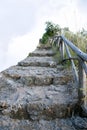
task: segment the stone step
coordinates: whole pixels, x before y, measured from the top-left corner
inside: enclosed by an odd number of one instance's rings
[[[24,120],[18,120],[9,118],[5,116],[0,116],[0,130],[87,130],[87,118],[82,118],[78,116],[77,117],[62,119],[56,119],[48,121],[46,120],[32,121],[34,122],[27,120],[22,119]]]
[[[64,70],[62,66],[57,66],[57,68],[41,67],[36,67],[28,66],[30,67],[17,66],[13,66],[8,69],[2,72],[2,73],[5,77],[13,79],[14,81],[28,86],[37,85],[35,86],[39,85],[43,85],[41,86],[46,85],[54,84],[57,85],[66,85],[64,84],[72,83],[72,75],[70,74],[70,70],[69,72],[65,70]]]
[[[35,86],[29,87],[19,83],[17,83],[14,81],[10,79],[8,79],[2,76],[1,78],[0,76],[0,114],[6,116],[6,115],[12,118],[16,119],[20,119],[37,120],[43,119],[48,120],[50,120],[58,118],[63,118],[70,117],[72,114],[74,110],[78,100],[77,99],[78,94],[77,93],[76,89],[75,89],[69,85],[60,85],[38,86],[37,87]]]
[[[52,46],[37,46],[38,49],[46,49],[47,50],[52,49]]]
[[[45,49],[37,49],[33,52],[28,54],[30,55],[28,56],[37,56],[41,57],[46,56],[54,56],[55,54],[52,49],[47,50]]]
[[[52,58],[54,57],[27,57],[27,58],[19,62],[18,63],[19,66],[26,66],[24,67],[29,66],[35,66],[48,67],[57,67],[57,62]]]

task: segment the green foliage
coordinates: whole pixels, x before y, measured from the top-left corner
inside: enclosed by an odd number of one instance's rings
[[[51,38],[57,34],[59,34],[57,33],[61,31],[61,27],[60,29],[59,25],[57,25],[51,22],[46,22],[46,25],[45,32],[42,37],[41,39],[41,43],[44,44],[46,44],[50,39]]]
[[[46,44],[48,42],[49,38],[49,37],[45,32],[42,37],[41,42],[42,44]]]
[[[80,31],[76,33],[71,32],[68,27],[61,28],[58,24],[54,24],[54,23],[47,21],[49,22],[44,23],[46,24],[45,32],[42,36],[41,41],[42,44],[48,44],[49,43],[50,45],[50,42],[49,42],[51,38],[55,36],[56,35],[63,35],[74,44],[83,51],[86,52],[87,52],[87,32],[84,28]]]
[[[84,33],[84,30],[80,31],[76,33],[71,32],[69,29],[64,28],[63,31],[62,31],[64,36],[74,44],[83,51],[86,52],[87,36],[87,32],[85,31]]]
[[[46,45],[50,42],[47,42],[53,37],[56,35],[63,35],[74,44],[80,49],[85,52],[87,53],[87,32],[84,28],[80,31],[79,31],[76,33],[71,32],[68,27],[62,28],[61,29],[59,25],[56,25],[50,22],[46,22],[46,25],[45,32],[42,37],[41,42],[42,43]],[[69,69],[71,65],[71,63],[69,59],[68,58],[67,54],[65,52],[64,56],[64,59],[66,59],[63,63],[62,60],[59,50],[58,52],[58,50],[57,46],[52,46],[53,51],[56,53],[54,57],[55,59],[58,63],[62,63],[63,65],[63,66],[68,68]],[[69,48],[69,50],[72,56],[72,58],[76,58],[77,57],[75,53],[70,49],[72,48]],[[78,67],[78,60],[74,60],[75,65],[78,69],[77,65]],[[84,89],[80,90],[84,92],[82,93],[86,92],[87,94],[87,86],[85,90]],[[87,96],[86,96],[81,100],[85,101],[87,100]]]
[[[58,33],[59,30],[60,32],[60,28],[59,25],[55,25],[55,24],[50,22],[46,22],[46,26],[47,24],[45,31],[46,29],[46,34],[50,37],[52,37]]]

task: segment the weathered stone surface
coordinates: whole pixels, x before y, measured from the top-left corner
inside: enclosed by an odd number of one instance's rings
[[[57,86],[52,85],[48,86],[39,86],[35,87],[35,86],[30,87],[23,85],[25,84],[16,83],[16,82],[1,76],[0,81],[3,81],[3,83],[5,83],[5,86],[3,87],[4,84],[2,84],[2,82],[0,82],[0,110],[3,115],[8,115],[13,118],[25,118],[29,119],[29,118],[33,120],[42,119],[53,119],[58,117],[59,118],[70,116],[71,116],[73,109],[77,102],[77,93],[72,87],[68,85],[69,86],[64,85],[66,86],[57,85]]]
[[[39,49],[46,49],[47,50],[52,49],[52,44],[47,43],[49,44],[41,44],[40,41],[37,47]]]
[[[20,66],[26,66],[24,67],[29,66],[35,66],[48,67],[57,67],[57,62],[52,58],[54,57],[28,57],[22,61],[17,64]]]
[[[72,118],[72,122],[76,129],[79,130],[87,130],[87,118],[82,118],[78,116],[79,117],[74,117]]]
[[[84,119],[80,117],[75,117],[74,121],[75,120],[78,120],[78,123],[79,121],[81,125],[84,121],[83,126],[82,128],[80,124],[80,128],[79,126],[79,123],[76,124],[78,125],[75,125],[72,119],[72,118],[61,119],[47,120],[42,120],[44,119],[37,121],[33,121],[32,123],[32,121],[21,119],[23,120],[14,119],[8,118],[10,117],[2,116],[0,114],[0,130],[87,130],[87,120],[85,117]]]
[[[65,75],[63,68],[61,66],[57,66],[57,68],[39,67],[34,67],[30,66],[28,67],[18,66],[15,66],[11,67],[8,69],[2,72],[2,73],[4,76],[12,79],[16,82],[30,86],[31,85],[43,85],[58,84],[66,84],[71,81],[72,81],[72,76],[69,76],[68,71]]]
[[[45,49],[37,49],[33,52],[28,54],[30,55],[28,56],[40,56],[38,57],[45,56],[54,56],[55,54],[52,50],[52,49],[47,50]]]
[[[20,62],[19,62],[17,66],[13,66],[0,73],[0,130],[81,130],[86,130],[87,128],[87,120],[86,118],[82,119],[81,117],[74,117],[74,114],[76,106],[78,102],[78,94],[77,90],[74,85],[72,75],[70,70],[66,70],[63,66],[57,65],[57,63],[51,58],[54,54],[51,49],[49,50],[43,49],[39,49],[41,50],[34,50],[36,51],[29,55],[32,57],[28,57],[24,60]],[[71,118],[72,116],[73,114],[73,118]]]
[[[46,49],[47,50],[52,49],[52,46],[37,46],[38,49]]]
[[[27,105],[27,110],[32,120],[39,119],[50,119],[61,118],[71,116],[73,109],[77,102],[77,98],[76,97],[72,98],[74,97],[70,95],[72,94],[68,95],[70,94],[66,92],[65,85],[63,89],[65,90],[62,92],[61,91],[61,86],[56,86],[58,87],[52,86],[51,85],[48,89],[45,87],[47,90],[43,91],[45,90],[42,88],[39,93],[41,93],[41,95],[40,95],[41,97],[38,97],[38,100],[33,102],[28,101],[30,102]],[[40,98],[42,97],[42,99]],[[68,99],[69,97],[69,101]]]
[[[71,71],[64,69],[64,70],[60,72],[62,73],[58,75],[60,76],[56,76],[53,81],[53,84],[57,85],[58,84],[64,85],[67,84],[71,84],[71,88],[74,84],[73,81],[74,83],[73,78],[73,76]]]

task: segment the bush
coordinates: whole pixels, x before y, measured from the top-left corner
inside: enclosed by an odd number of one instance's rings
[[[46,22],[46,26],[45,31],[46,31],[43,35],[41,39],[42,44],[46,44],[52,37],[58,34],[59,31],[60,33],[61,29],[59,26],[60,25],[55,25],[55,24],[50,22]]]
[[[56,35],[61,35],[62,34],[63,35],[74,44],[83,51],[86,52],[87,52],[87,44],[86,46],[87,42],[87,31],[84,29],[83,29],[80,31],[76,33],[71,32],[68,27],[63,28],[59,28],[61,27],[57,24],[54,24],[54,23],[47,21],[49,22],[44,23],[46,24],[45,32],[42,36],[41,40],[40,40],[42,44],[48,44],[49,43],[50,45],[50,39]]]

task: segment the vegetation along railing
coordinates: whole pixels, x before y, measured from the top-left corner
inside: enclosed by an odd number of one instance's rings
[[[87,115],[87,79],[86,81],[87,73],[87,63],[86,65],[87,59],[87,54],[82,51],[71,42],[68,40],[63,36],[55,36],[52,41],[53,45],[54,45],[59,49],[61,60],[62,61],[70,60],[72,68],[73,76],[75,83],[76,84],[78,88],[78,92],[79,104],[80,106]],[[73,56],[72,54],[73,52]],[[77,62],[78,60],[78,64]]]

